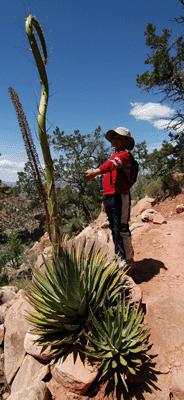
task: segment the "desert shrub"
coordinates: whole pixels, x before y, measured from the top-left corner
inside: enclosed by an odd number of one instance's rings
[[[1,226],[0,224],[0,244],[4,244],[7,240],[7,234],[5,233],[5,229],[2,224]]]
[[[162,180],[160,177],[156,179],[151,181],[149,185],[146,187],[145,192],[146,195],[155,199],[156,200],[161,200],[164,196],[163,185]]]
[[[20,239],[17,239],[17,233],[12,230],[9,236],[5,235],[3,231],[2,230],[1,238],[0,251],[1,249],[0,260],[0,268],[1,268],[5,267],[8,262],[10,266],[14,268],[18,268],[20,265],[22,260],[23,246]]]
[[[0,191],[0,200],[3,200],[5,197],[6,196],[5,193],[4,193]]]
[[[167,196],[165,197],[170,196],[172,197],[177,195],[182,192],[182,188],[184,187],[184,178],[183,174],[174,174],[176,175],[170,174],[166,174],[166,175],[162,177],[162,180],[163,190],[166,195]]]
[[[174,175],[169,173],[164,175],[163,176],[153,180],[147,187],[145,191],[146,194],[151,197],[155,198],[156,201],[161,201],[170,196],[171,197],[175,196],[182,192],[182,188],[184,187],[184,179],[183,174],[178,174]]]
[[[15,277],[13,280],[12,278],[9,284],[12,286],[16,286],[18,289],[18,290],[22,289],[26,291],[27,290],[29,285],[29,280],[30,282],[31,278],[30,279],[26,278],[19,278]]]
[[[1,272],[0,273],[0,286],[4,286],[8,284],[8,273],[6,269],[7,268],[2,268]]]

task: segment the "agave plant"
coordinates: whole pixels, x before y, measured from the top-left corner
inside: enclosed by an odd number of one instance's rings
[[[38,269],[33,269],[34,278],[30,285],[30,290],[27,294],[28,301],[34,308],[36,312],[30,312],[27,318],[34,327],[33,332],[40,336],[39,343],[51,346],[51,353],[54,357],[67,349],[67,344],[73,344],[82,340],[84,331],[87,331],[87,323],[90,311],[90,309],[95,316],[106,300],[108,292],[109,301],[113,304],[119,293],[126,290],[126,282],[125,273],[120,276],[118,269],[118,259],[108,264],[107,261],[107,255],[98,250],[94,252],[94,243],[87,256],[86,253],[86,245],[84,241],[80,257],[74,245],[69,252],[66,247],[63,250],[63,256],[59,257],[54,253],[52,264],[49,260],[44,260],[46,271],[46,276],[42,275]]]
[[[101,316],[96,317],[91,311],[91,320],[87,323],[88,329],[86,336],[88,340],[88,345],[83,350],[84,353],[95,358],[98,364],[98,370],[101,371],[100,380],[108,372],[113,375],[115,386],[118,382],[121,379],[127,391],[128,390],[126,380],[129,374],[130,373],[135,375],[144,361],[149,358],[146,354],[148,347],[147,343],[148,341],[149,331],[145,325],[141,324],[143,317],[142,309],[138,311],[135,304],[131,308],[130,302],[125,300],[125,296],[118,295],[116,307],[106,306],[104,304]]]

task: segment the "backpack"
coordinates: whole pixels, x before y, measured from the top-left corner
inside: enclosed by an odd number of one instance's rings
[[[117,171],[121,174],[128,185],[129,189],[133,186],[137,179],[139,166],[137,161],[134,159],[133,155],[129,152],[131,159],[130,177],[130,179],[129,181],[126,175],[123,170],[124,169],[117,169]]]

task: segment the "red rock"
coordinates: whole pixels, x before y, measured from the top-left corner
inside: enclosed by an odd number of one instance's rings
[[[11,388],[11,395],[18,391],[22,390],[30,385],[32,380],[35,375],[39,373],[40,370],[43,366],[40,362],[31,356],[30,355],[26,355],[23,362],[14,379]]]
[[[181,204],[177,206],[176,209],[176,213],[182,213],[184,210],[184,204]]]
[[[93,366],[89,363],[87,358],[82,357],[77,350],[69,352],[67,356],[60,358],[56,364],[51,367],[51,374],[54,379],[59,383],[71,391],[81,395],[84,395],[87,391],[96,378],[99,372],[95,371],[95,366]]]
[[[12,380],[17,371],[20,367],[25,357],[24,340],[27,331],[29,331],[31,327],[27,320],[25,319],[26,311],[33,311],[33,308],[29,305],[25,299],[25,292],[21,289],[14,298],[11,306],[8,310],[5,319],[5,330],[4,343],[5,365],[5,375],[8,383],[11,383]]]

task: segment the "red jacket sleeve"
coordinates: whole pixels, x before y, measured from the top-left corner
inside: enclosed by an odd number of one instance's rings
[[[123,151],[119,153],[115,153],[106,163],[102,164],[99,168],[100,169],[102,174],[104,174],[117,169],[120,168],[122,168],[127,165],[130,161],[130,156],[128,152],[127,151]]]

